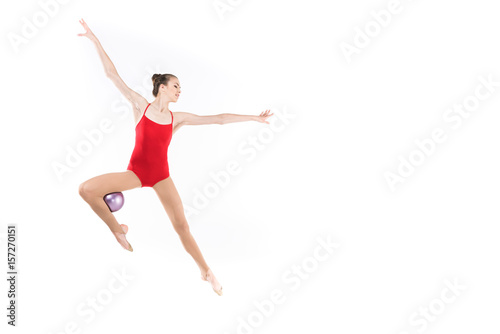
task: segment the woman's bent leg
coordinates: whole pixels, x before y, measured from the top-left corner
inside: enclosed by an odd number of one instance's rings
[[[138,177],[131,171],[128,170],[124,172],[108,173],[94,177],[80,184],[79,189],[80,196],[89,204],[92,209],[107,225],[112,232],[117,236],[116,233],[121,234],[125,232],[117,221],[105,202],[103,197],[107,194],[113,192],[119,192],[139,187],[141,187],[141,183]],[[118,240],[123,247],[127,249],[127,245],[126,240]]]

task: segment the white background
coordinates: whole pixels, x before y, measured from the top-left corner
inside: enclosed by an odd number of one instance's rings
[[[370,12],[388,9],[390,1],[232,1],[231,9],[220,15],[211,1],[69,1],[52,8],[53,14],[25,43],[15,46],[10,40],[14,34],[21,37],[24,24],[43,12],[43,1],[2,2],[1,90],[2,94],[1,147],[1,256],[6,277],[6,225],[18,224],[18,333],[305,333],[465,333],[498,331],[500,276],[498,269],[499,177],[499,87],[455,129],[442,118],[447,109],[473,95],[481,76],[500,82],[498,34],[500,23],[494,2],[485,0],[463,1],[400,0],[399,11],[349,62],[340,49],[343,42],[353,45],[359,30],[376,22]],[[288,123],[268,141],[252,160],[238,153],[237,147],[271,126],[257,122],[186,127],[174,134],[169,151],[170,172],[185,205],[191,205],[196,192],[211,182],[210,173],[223,170],[230,160],[239,161],[242,170],[197,214],[189,217],[190,228],[208,263],[225,289],[223,298],[216,295],[208,283],[200,280],[197,266],[183,248],[152,188],[125,191],[125,206],[115,215],[120,223],[128,224],[133,253],[123,250],[104,224],[78,195],[78,184],[97,175],[125,170],[134,145],[134,122],[130,108],[106,76],[92,42],[76,35],[84,31],[78,20],[83,17],[100,41],[126,83],[152,101],[150,77],[155,73],[174,73],[183,87],[179,102],[169,108],[204,115],[226,113],[257,115],[266,109],[294,115]],[[383,173],[397,173],[400,155],[407,159],[418,148],[414,141],[429,138],[436,127],[444,130],[447,137],[393,192]],[[86,139],[83,132],[97,128],[103,119],[110,119],[114,129],[75,167],[58,178],[52,164],[65,162],[68,151]],[[341,246],[315,268],[310,257],[318,245],[317,238],[335,240]],[[254,303],[269,299],[274,288],[283,292],[285,300],[262,318]],[[301,278],[298,290],[284,279],[293,265],[310,264],[308,277]],[[119,293],[106,292],[114,273],[124,271],[132,277]],[[92,320],[78,312],[79,307],[89,311],[88,299],[110,297]],[[450,303],[439,302],[447,280],[465,287]],[[6,324],[7,283],[1,279],[2,330],[16,331]],[[429,321],[417,314],[431,308]]]

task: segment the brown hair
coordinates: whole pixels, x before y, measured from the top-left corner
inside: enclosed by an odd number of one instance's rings
[[[162,84],[166,86],[168,82],[171,78],[178,78],[174,75],[170,74],[154,74],[152,77],[153,86],[153,90],[152,92],[155,97],[157,97],[160,86]]]

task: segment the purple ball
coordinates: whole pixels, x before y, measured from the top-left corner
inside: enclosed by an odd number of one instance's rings
[[[113,212],[117,211],[121,209],[124,203],[124,197],[122,193],[120,192],[115,192],[107,194],[104,196],[104,200],[111,212]]]

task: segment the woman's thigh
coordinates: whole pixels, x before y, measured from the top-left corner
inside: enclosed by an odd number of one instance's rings
[[[139,187],[141,187],[141,183],[138,177],[131,171],[128,170],[123,172],[116,172],[103,174],[89,179],[81,184],[79,189],[80,193],[90,194],[98,196],[103,196],[109,193],[114,192],[119,192]]]
[[[166,211],[169,218],[175,228],[186,227],[187,223],[184,213],[183,205],[180,197],[171,177],[165,179],[156,183],[153,187]]]

